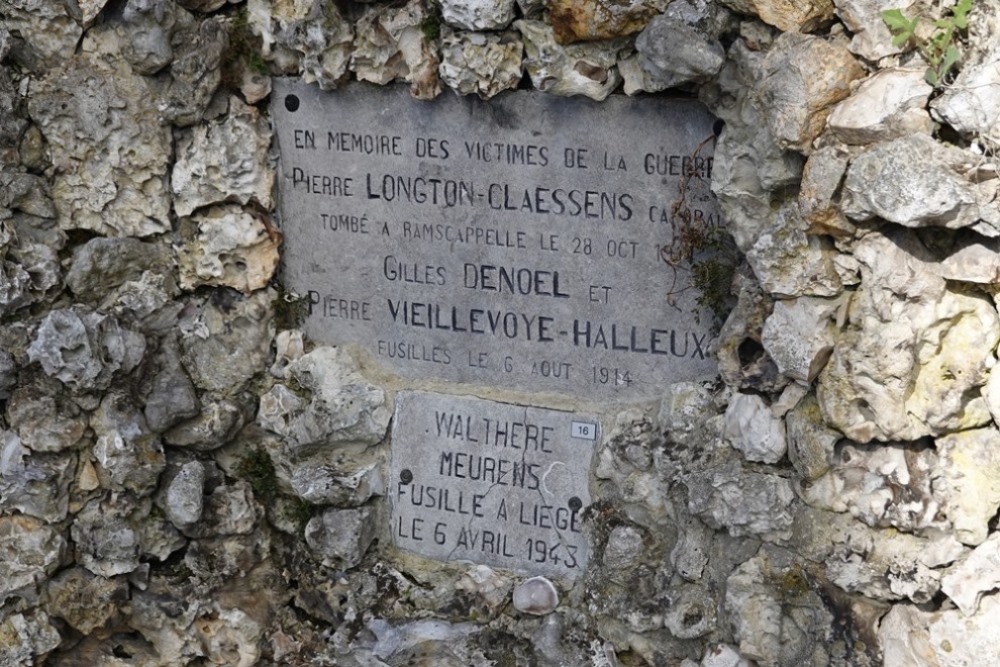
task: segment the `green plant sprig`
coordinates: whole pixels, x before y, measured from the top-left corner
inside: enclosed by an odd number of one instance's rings
[[[898,48],[912,42],[928,63],[925,79],[932,87],[939,87],[961,57],[961,53],[958,42],[961,36],[968,28],[968,15],[972,8],[973,0],[961,0],[950,10],[951,15],[934,21],[934,32],[927,38],[920,38],[916,33],[920,18],[909,19],[898,8],[881,11],[881,18],[893,36],[892,44]]]

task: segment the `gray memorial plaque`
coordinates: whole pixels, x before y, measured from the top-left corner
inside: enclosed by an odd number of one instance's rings
[[[275,79],[271,108],[280,151],[279,205],[284,236],[283,279],[287,289],[310,299],[305,331],[319,342],[357,344],[382,368],[403,378],[445,380],[598,399],[640,399],[659,395],[664,384],[714,374],[714,364],[707,356],[710,317],[695,317],[696,292],[688,288],[689,272],[674,270],[661,259],[661,249],[672,241],[671,215],[686,209],[697,224],[719,225],[719,216],[708,185],[712,162],[713,117],[695,100],[613,97],[602,103],[515,91],[487,101],[445,93],[431,103],[412,100],[406,87],[380,88],[360,83],[329,93],[296,81]]]
[[[402,392],[397,396],[392,441],[389,490],[393,539],[396,547],[441,560],[463,560],[535,574],[574,578],[583,572],[589,557],[589,543],[583,531],[581,513],[590,503],[588,480],[593,451],[601,433],[598,419],[573,413],[419,392]]]

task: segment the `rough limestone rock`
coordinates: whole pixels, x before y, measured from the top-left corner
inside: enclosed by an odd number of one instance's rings
[[[699,98],[726,124],[717,142],[715,151],[711,186],[726,220],[728,229],[742,252],[747,252],[773,215],[772,205],[777,195],[797,186],[801,178],[803,157],[780,147],[767,122],[770,110],[761,107],[759,97],[748,92],[761,85],[764,55],[750,50],[744,41],[738,40],[729,50],[729,58],[720,73],[716,84],[699,89]]]
[[[847,144],[860,145],[899,138],[912,134],[923,134],[930,135],[933,130],[933,123],[926,109],[927,103],[933,88],[924,80],[925,70],[900,68],[882,70],[864,80],[848,98],[835,106],[828,117],[828,126],[834,137]]]
[[[68,398],[58,381],[39,375],[24,380],[13,390],[7,405],[7,417],[10,427],[16,431],[23,445],[35,452],[60,452],[78,445],[88,426],[87,418],[78,405]]]
[[[49,613],[53,616],[63,619],[76,630],[86,635],[103,626],[118,613],[121,606],[127,603],[129,594],[128,583],[122,578],[110,578],[99,577],[80,567],[74,567],[61,572],[49,582],[48,591],[50,598]]]
[[[840,188],[850,160],[850,153],[838,146],[824,146],[811,153],[803,169],[799,192],[799,213],[808,225],[805,230],[807,234],[818,235],[829,235],[836,238],[852,237],[856,232],[856,227],[843,213],[840,208]]]
[[[739,300],[719,332],[716,350],[720,375],[729,387],[770,392],[780,390],[789,381],[778,370],[776,365],[761,344],[762,327],[773,308],[773,301],[764,293],[755,279],[737,274],[733,284]]]
[[[179,18],[186,14],[178,5],[168,0],[129,0],[122,11],[123,31],[126,42],[122,53],[138,74],[153,75],[169,64],[173,58],[173,50],[171,40],[172,31]]]
[[[324,445],[374,445],[384,438],[390,416],[382,389],[370,384],[363,379],[355,362],[340,348],[323,346],[288,365],[288,379],[309,393],[307,400],[280,383],[261,398],[258,420],[259,425],[285,438],[293,448],[304,452]]]
[[[436,43],[427,36],[423,25],[431,19],[425,0],[412,0],[403,7],[392,7],[374,6],[357,22],[354,49],[351,58],[351,68],[356,74],[358,80],[367,81],[382,85],[395,81],[403,81],[411,84],[411,94],[418,99],[432,99],[442,92],[438,77],[438,51]]]
[[[524,65],[536,89],[552,94],[562,96],[582,95],[600,101],[609,96],[622,80],[617,68],[618,52],[625,46],[622,40],[564,46],[558,44],[549,25],[539,21],[520,20],[514,23],[524,39],[525,53]]]
[[[94,238],[74,249],[69,270],[66,275],[66,284],[78,299],[96,305],[104,302],[111,292],[117,291],[127,283],[140,281],[147,271],[165,275],[173,274],[173,258],[168,249],[161,244],[151,243],[129,238]]]
[[[91,417],[90,425],[97,438],[93,450],[96,461],[99,465],[98,473],[105,486],[117,490],[126,489],[140,496],[150,495],[155,489],[160,475],[166,464],[165,454],[159,438],[151,432],[142,414],[129,396],[123,393],[113,392],[107,394]]]
[[[181,235],[185,242],[179,251],[180,286],[190,290],[202,285],[231,287],[245,293],[265,287],[273,275],[279,260],[277,239],[271,235],[262,219],[237,206],[213,206],[181,220]]]
[[[706,435],[706,422],[718,412],[712,391],[699,382],[673,383],[667,387],[659,409],[657,421],[661,429],[672,442],[689,445],[703,442]]]
[[[761,341],[766,351],[775,362],[780,372],[797,381],[810,384],[826,363],[834,348],[836,320],[845,303],[844,298],[826,299],[811,297],[801,297],[797,299],[777,300],[771,314],[764,324]]]
[[[58,0],[0,0],[0,12],[4,17],[5,27],[18,47],[14,49],[18,61],[36,72],[41,72],[48,68],[63,65],[73,54],[83,32],[81,26],[73,19],[65,3]]]
[[[185,372],[181,363],[178,343],[176,333],[172,332],[164,337],[157,352],[143,375],[143,386],[140,390],[144,400],[143,412],[149,427],[154,433],[162,433],[179,422],[199,414],[199,402],[192,382]]]
[[[844,444],[836,454],[830,471],[801,490],[802,499],[811,506],[836,512],[847,512],[871,527],[892,527],[902,531],[920,533],[932,529],[948,528],[942,512],[942,495],[935,486],[935,469],[938,459],[933,449],[902,443],[879,443],[875,444]]]
[[[724,435],[734,447],[741,452],[746,460],[768,463],[775,463],[782,459],[786,452],[786,441],[784,423],[774,416],[764,399],[757,395],[737,393],[732,398],[726,411]]]
[[[156,501],[171,522],[180,529],[189,527],[201,519],[203,508],[203,490],[206,478],[204,465],[198,461],[190,461],[174,471],[168,472],[169,479],[161,486],[165,490]]]
[[[666,14],[655,17],[639,35],[636,41],[637,58],[625,60],[620,65],[625,81],[625,93],[630,94],[641,91],[656,92],[688,83],[700,83],[716,75],[722,67],[725,60],[725,52],[717,38],[702,28]]]
[[[225,398],[214,397],[203,393],[200,400],[201,410],[197,417],[180,423],[162,435],[168,444],[178,447],[187,447],[197,451],[210,451],[221,447],[233,439],[245,423],[248,411],[238,402]]]
[[[4,618],[0,625],[0,663],[12,667],[33,667],[61,643],[61,636],[57,629],[50,623],[48,615],[39,611],[27,614],[15,613]]]
[[[477,94],[483,99],[489,99],[504,90],[516,89],[522,77],[522,63],[523,45],[519,33],[512,31],[501,33],[487,33],[444,30],[441,39],[441,63],[438,74],[446,85],[462,95]]]
[[[181,10],[176,9],[178,20],[172,28],[170,36],[172,51],[169,68],[155,80],[158,97],[157,103],[164,119],[178,126],[192,125],[202,120],[222,80],[221,67],[228,45],[227,30],[223,21],[217,18],[210,18],[200,22]]]
[[[37,599],[37,587],[60,567],[67,545],[61,534],[41,520],[26,516],[13,515],[0,517],[0,576],[0,604],[15,595],[29,601]]]
[[[885,0],[834,0],[837,15],[853,36],[850,47],[852,52],[870,61],[877,61],[887,56],[899,53],[906,47],[892,45],[892,35],[880,16],[883,9],[898,8],[907,16],[914,16],[918,0],[893,0],[889,3]]]
[[[370,505],[354,509],[328,509],[321,514],[310,519],[305,529],[305,541],[314,555],[329,567],[345,568],[349,569],[359,564],[375,537],[374,509]]]
[[[996,631],[995,618],[1000,612],[1000,597],[994,595],[983,598],[978,613],[970,618],[958,609],[928,612],[911,605],[895,605],[881,621],[878,632],[878,638],[883,653],[885,665],[906,665],[910,667],[969,667],[980,664],[984,656],[991,656],[1000,653],[1000,636]]]
[[[712,528],[727,530],[731,536],[759,535],[772,539],[787,538],[793,519],[790,508],[795,497],[790,481],[777,476],[749,471],[741,467],[739,461],[732,461],[709,471],[692,474],[686,481],[688,488],[688,509]]]
[[[994,365],[1000,319],[994,306],[983,298],[953,290],[920,258],[927,253],[907,230],[897,230],[888,235],[868,235],[855,247],[855,256],[861,263],[862,285],[852,298],[847,327],[836,344],[833,355],[818,379],[817,396],[827,421],[853,440],[864,443],[873,440],[911,440],[975,427],[989,422],[990,414],[977,389],[986,383],[988,370]]]
[[[738,567],[726,580],[724,609],[730,616],[739,645],[740,654],[762,665],[793,665],[811,654],[814,643],[823,642],[831,630],[833,618],[818,594],[811,589],[800,564],[790,559],[788,554],[777,549],[765,547],[758,555]]]
[[[358,452],[350,448],[340,448],[311,455],[303,458],[293,446],[287,449],[287,456],[281,457],[275,463],[279,478],[286,477],[294,495],[308,502],[319,505],[335,505],[339,507],[357,507],[368,501],[373,495],[385,495],[386,486],[380,467],[381,462],[374,451]]]
[[[843,210],[851,218],[862,221],[876,217],[908,227],[938,226],[953,229],[968,226],[976,222],[979,216],[976,195],[970,183],[948,166],[952,157],[947,149],[927,135],[915,134],[902,138],[876,144],[852,160],[844,183]]]
[[[834,261],[837,252],[826,239],[806,234],[807,225],[801,216],[798,204],[795,200],[791,200],[776,211],[768,213],[766,224],[752,244],[746,251],[746,258],[763,289],[777,297],[797,297],[802,296],[831,297],[840,293],[842,285]]]
[[[145,236],[164,232],[170,228],[167,183],[167,165],[172,148],[170,130],[159,122],[154,94],[145,78],[134,73],[121,55],[117,36],[112,31],[92,29],[84,40],[80,53],[38,83],[29,99],[29,113],[45,135],[56,172],[52,192],[62,229],[87,229],[106,236]]]
[[[941,276],[949,280],[955,280],[983,284],[994,284],[1000,282],[1000,239],[987,239],[980,236],[973,236],[957,242],[954,250],[936,267],[940,272]]]
[[[7,508],[17,510],[26,515],[38,518],[48,522],[57,522],[65,519],[68,513],[69,498],[68,491],[76,461],[75,457],[40,454],[34,454],[22,445],[20,438],[13,431],[0,431],[0,504]]]
[[[754,667],[750,661],[742,657],[739,652],[735,647],[725,644],[718,644],[708,648],[700,664],[700,667]]]
[[[214,488],[203,500],[202,516],[200,521],[183,527],[182,532],[188,537],[199,539],[214,537],[242,535],[250,534],[256,527],[260,515],[254,502],[252,489],[249,483],[242,480],[238,480],[231,484],[222,484]]]
[[[262,54],[284,74],[293,75],[299,74],[306,83],[317,83],[325,90],[333,89],[346,77],[353,45],[354,33],[352,24],[343,18],[334,3],[318,0],[275,3],[268,0],[247,0],[248,20],[255,33],[262,38]]]
[[[669,3],[669,0],[626,0],[610,3],[599,0],[552,0],[549,4],[549,21],[553,27],[556,41],[564,45],[579,41],[605,40],[629,35],[640,32],[656,16],[662,13]]]
[[[842,435],[825,425],[818,403],[813,395],[809,395],[797,404],[785,417],[788,457],[793,466],[800,476],[808,482],[819,478],[830,469],[836,446]]]
[[[254,375],[268,366],[271,341],[274,335],[273,309],[272,304],[273,294],[266,290],[260,290],[248,296],[231,291],[218,292],[212,298],[193,300],[184,311],[178,325],[181,336],[181,358],[188,375],[198,388],[230,395],[240,392]]]
[[[69,308],[51,311],[39,325],[28,351],[30,361],[39,362],[47,375],[57,378],[73,390],[107,389],[117,371],[128,372],[136,367],[144,355],[146,344],[142,335],[124,327],[113,317],[102,315],[82,306],[73,306]]]
[[[958,607],[968,618],[974,615],[984,594],[1000,589],[1000,535],[993,534],[947,571],[941,582],[941,589]]]
[[[235,202],[245,205],[252,202],[266,209],[272,207],[272,191],[275,175],[268,161],[271,133],[267,122],[254,107],[247,106],[236,97],[229,99],[229,112],[224,119],[202,124],[180,133],[177,143],[177,158],[173,169],[171,185],[174,196],[174,208],[179,216],[188,216],[199,207],[226,202]]]
[[[941,490],[946,496],[943,509],[953,528],[955,536],[960,542],[970,545],[979,545],[987,539],[989,521],[995,516],[1000,505],[1000,434],[993,427],[963,431],[941,437],[935,440],[940,459],[936,472]]]
[[[1000,118],[996,112],[1000,107],[1000,11],[994,3],[974,3],[974,9],[969,19],[969,32],[968,43],[960,71],[951,85],[946,86],[942,95],[933,101],[931,108],[935,118],[964,134],[982,137],[996,146],[996,142],[1000,142]]]
[[[559,602],[558,592],[553,583],[546,578],[541,576],[528,579],[517,586],[513,591],[512,600],[514,608],[523,613],[539,616],[546,615],[554,611]]]
[[[813,141],[823,131],[831,106],[849,96],[851,82],[863,76],[865,71],[843,45],[818,37],[789,32],[778,37],[765,57],[763,63],[762,81],[754,93],[759,99],[760,106],[768,110],[766,120],[780,147],[809,153]]]
[[[76,516],[70,528],[70,536],[75,544],[77,562],[96,575],[108,577],[131,572],[139,566],[139,535],[127,519],[131,508],[126,501],[110,498],[98,499],[89,501]]]
[[[805,3],[792,0],[722,0],[722,4],[740,13],[756,15],[767,24],[774,26],[786,33],[810,32],[833,20],[834,12],[834,0],[813,0]]]
[[[464,573],[456,585],[456,589],[468,592],[484,602],[490,610],[496,611],[509,601],[513,584],[511,577],[502,570],[495,570],[484,565],[474,565]]]
[[[492,30],[502,30],[510,24],[514,17],[515,0],[442,0],[440,4],[441,8],[441,19],[457,28],[471,31]]]

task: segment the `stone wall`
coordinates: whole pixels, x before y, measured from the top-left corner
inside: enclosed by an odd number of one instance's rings
[[[995,297],[1000,279],[1000,188],[995,157],[1000,138],[1000,10],[994,2],[976,0],[966,30],[957,32],[958,66],[933,87],[925,78],[932,20],[956,3],[919,0],[724,0],[345,2],[314,0],[0,0],[0,665],[702,665],[971,665],[996,656],[1000,545],[995,522],[1000,500],[1000,375],[993,373],[1000,330]],[[606,410],[584,523],[594,551],[587,571],[577,582],[536,580],[483,566],[425,560],[392,550],[385,525],[385,473],[394,386],[377,383],[342,349],[314,345],[295,330],[301,305],[274,277],[283,241],[274,210],[275,169],[267,111],[271,75],[294,76],[330,90],[351,79],[408,85],[417,99],[457,93],[487,98],[514,87],[593,98],[667,90],[699,97],[725,124],[716,146],[713,187],[740,255],[728,316],[716,341],[719,379],[663,387],[660,402]],[[894,6],[925,17],[909,43],[894,42],[878,11]]]

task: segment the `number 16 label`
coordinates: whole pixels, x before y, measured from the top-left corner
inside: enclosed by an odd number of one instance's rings
[[[571,427],[571,437],[579,439],[592,440],[590,441],[596,440],[597,434],[597,425],[592,423],[573,421]]]

